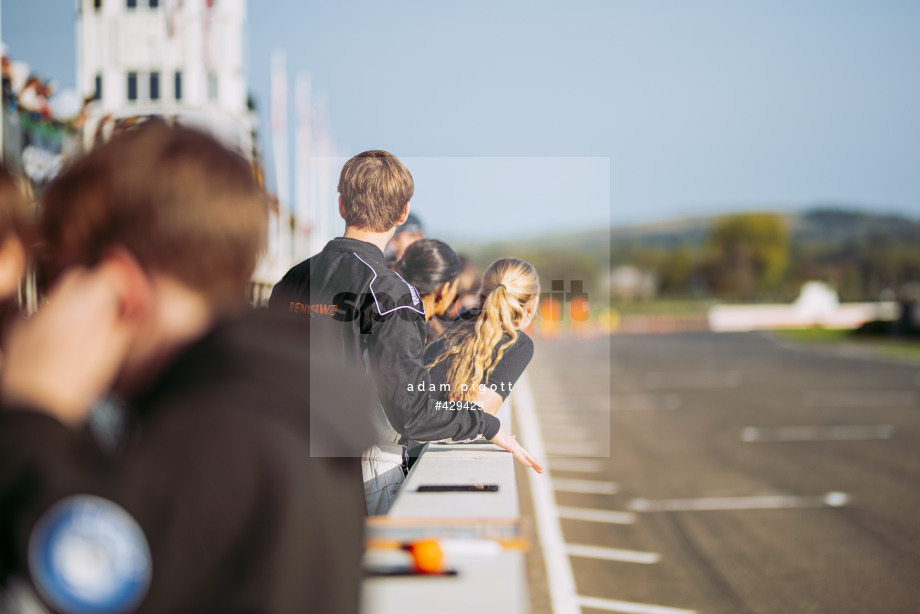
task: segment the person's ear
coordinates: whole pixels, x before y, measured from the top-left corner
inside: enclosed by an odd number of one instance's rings
[[[12,296],[16,293],[26,269],[26,250],[17,236],[9,236],[0,243],[0,300]]]
[[[344,197],[340,193],[338,200],[338,207],[341,218],[344,220],[346,219],[346,214],[344,204]]]
[[[407,201],[403,213],[397,222],[397,226],[401,225],[406,222],[410,212],[410,202]]]
[[[439,294],[442,298],[447,297],[455,297],[459,279],[454,279],[453,281],[444,283],[439,290]]]
[[[153,311],[155,299],[153,285],[151,278],[132,254],[123,247],[112,247],[106,251],[99,264],[98,268],[108,279],[118,297],[121,316],[127,320],[142,320]]]
[[[535,296],[524,304],[522,307],[523,311],[523,319],[534,319],[536,315],[538,301],[538,297]]]

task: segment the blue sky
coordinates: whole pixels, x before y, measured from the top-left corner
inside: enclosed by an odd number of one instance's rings
[[[920,217],[920,70],[920,4],[909,0],[781,0],[741,2],[730,0],[662,0],[550,2],[302,2],[291,0],[249,0],[249,82],[263,113],[267,115],[270,54],[275,47],[285,47],[289,72],[310,71],[313,87],[327,102],[337,153],[344,156],[379,147],[415,161],[416,195],[413,203],[434,233],[443,236],[525,236],[556,230],[641,222],[740,209],[798,209],[818,203],[840,203]],[[36,70],[66,85],[73,83],[73,2],[69,0],[4,0],[2,34],[14,56],[30,61]]]

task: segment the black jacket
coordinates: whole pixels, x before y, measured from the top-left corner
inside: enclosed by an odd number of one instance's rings
[[[499,431],[499,420],[479,409],[456,411],[439,410],[426,391],[431,380],[422,360],[425,340],[424,308],[417,291],[400,276],[386,267],[384,255],[376,245],[350,238],[336,238],[329,242],[319,254],[293,267],[274,288],[269,303],[270,307],[309,320],[314,335],[321,334],[339,346],[347,360],[372,374],[380,402],[390,424],[403,438],[425,441],[473,439],[483,434],[489,440]]]
[[[328,456],[356,456],[374,440],[367,423],[374,392],[369,383],[351,379],[337,384],[343,373],[329,362],[309,365],[307,326],[262,312],[220,326],[181,353],[147,390],[129,403],[133,423],[121,452],[115,457],[106,454],[88,430],[74,430],[43,414],[7,409],[0,413],[0,576],[26,577],[31,566],[31,585],[44,595],[54,591],[53,558],[41,554],[60,542],[47,527],[60,519],[53,510],[78,511],[101,501],[98,515],[114,524],[120,508],[141,528],[143,538],[126,530],[120,541],[142,553],[145,541],[150,555],[135,566],[146,567],[151,581],[138,612],[248,612],[357,612],[364,504],[359,467],[354,458],[333,458]],[[74,534],[96,530],[85,523],[65,529]],[[310,374],[325,385],[310,391]]]

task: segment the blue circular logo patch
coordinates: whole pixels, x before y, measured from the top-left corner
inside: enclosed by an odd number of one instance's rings
[[[140,526],[124,509],[109,500],[87,495],[79,495],[62,500],[49,509],[36,524],[29,541],[29,567],[36,588],[53,607],[69,614],[117,614],[131,611],[141,602],[149,586],[151,575],[151,558],[149,548]]]

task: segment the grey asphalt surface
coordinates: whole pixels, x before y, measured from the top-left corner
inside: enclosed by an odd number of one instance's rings
[[[555,493],[560,506],[627,512],[641,498],[660,508],[664,500],[791,495],[814,507],[664,511],[638,511],[634,524],[614,524],[562,519],[565,542],[656,553],[661,559],[652,565],[570,556],[579,595],[685,609],[709,614],[846,613],[920,613],[920,363],[892,363],[792,347],[761,334],[688,333],[671,335],[626,335],[587,340],[540,340],[529,374],[547,449],[598,449],[600,471],[589,473],[553,470],[551,476],[614,482],[620,489],[614,494]],[[846,435],[841,426],[878,426],[884,439],[826,439]],[[818,441],[744,441],[743,434],[772,437],[818,433]],[[846,493],[846,506],[823,506],[821,497],[831,492]],[[818,427],[804,431],[777,431],[778,427]],[[583,608],[584,613],[612,611]]]

